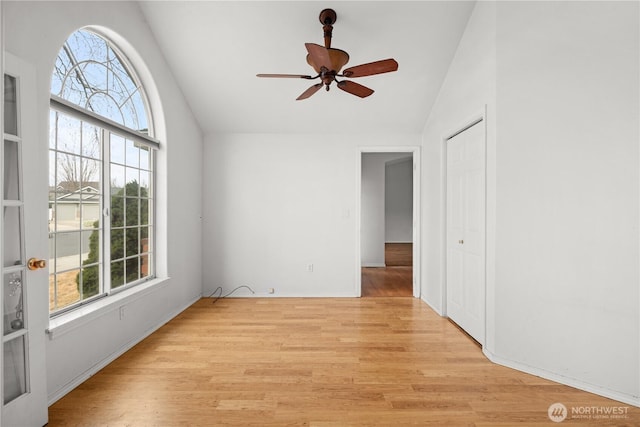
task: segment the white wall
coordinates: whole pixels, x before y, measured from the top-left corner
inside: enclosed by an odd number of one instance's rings
[[[640,326],[639,173],[640,85],[639,2],[507,2],[498,4],[497,15],[497,195],[496,214],[495,353],[502,358],[539,369],[586,386],[594,386],[611,395],[640,402]]]
[[[361,171],[362,178],[361,183],[361,267],[385,267],[385,163],[389,157],[389,153],[363,153]]]
[[[424,265],[426,272],[422,297],[435,308],[442,311],[443,259],[443,136],[487,104],[487,339],[485,351],[496,362],[640,406],[640,314],[639,183],[639,18],[638,2],[478,2],[423,135],[425,168]]]
[[[487,209],[487,220],[491,221],[495,195],[492,189],[494,175],[491,171],[495,168],[495,79],[495,2],[477,2],[443,85],[426,124],[423,134],[423,240],[422,263],[424,274],[421,293],[423,299],[437,311],[442,312],[445,308],[442,303],[443,296],[442,289],[444,282],[444,255],[443,248],[445,231],[444,190],[445,162],[444,139],[466,124],[468,120],[482,112],[486,105],[488,190]],[[492,240],[489,223],[487,233],[487,262],[491,264]],[[491,287],[490,273],[491,265],[487,265],[488,295]],[[487,343],[491,342],[488,335]]]
[[[275,288],[274,296],[354,296],[356,279],[360,274],[356,257],[356,208],[359,195],[356,189],[360,158],[359,146],[419,145],[419,135],[332,135],[330,139],[323,135],[226,134],[207,136],[204,153],[205,170],[204,175],[204,254],[207,266],[204,273],[205,293],[212,293],[217,286],[223,286],[225,294],[240,285],[250,285],[256,292],[256,296],[267,296],[268,288]],[[246,289],[240,289],[236,295],[251,296]],[[307,264],[314,264],[313,272],[307,272]]]
[[[413,239],[413,160],[411,156],[407,158],[395,161],[387,161],[385,169],[385,243],[412,243]]]
[[[48,396],[50,401],[59,398],[106,363],[186,307],[201,295],[201,232],[202,136],[136,4],[127,2],[3,2],[5,49],[35,66],[37,74],[38,130],[42,143],[42,150],[47,150],[49,92],[51,71],[59,49],[70,33],[85,25],[101,25],[117,33],[128,42],[119,44],[132,60],[137,54],[145,64],[133,62],[147,87],[155,85],[158,94],[151,100],[153,111],[164,113],[164,119],[156,121],[157,136],[164,144],[157,157],[158,213],[158,276],[165,279],[162,284],[149,288],[143,298],[130,297],[93,314],[90,320],[68,324],[47,343]],[[118,308],[126,305],[126,317],[119,321]]]

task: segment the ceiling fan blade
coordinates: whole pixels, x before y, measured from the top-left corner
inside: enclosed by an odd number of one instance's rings
[[[259,77],[274,78],[296,78],[309,79],[313,79],[313,77],[308,75],[287,74],[258,74],[255,76]]]
[[[343,75],[346,77],[352,78],[372,75],[396,71],[398,68],[398,63],[393,59],[386,59],[356,66],[344,70]]]
[[[314,85],[309,88],[299,96],[296,100],[301,100],[309,98],[311,96],[317,92],[323,85],[323,83],[319,83]]]
[[[371,89],[357,83],[350,81],[345,80],[338,82],[337,86],[342,90],[362,98],[369,96],[375,92]]]
[[[326,48],[320,45],[312,43],[305,43],[305,46],[309,54],[311,60],[315,66],[317,70],[324,66],[327,70],[331,71],[332,67],[332,64],[329,52]]]

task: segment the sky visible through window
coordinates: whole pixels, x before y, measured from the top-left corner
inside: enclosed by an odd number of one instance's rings
[[[93,112],[123,125],[131,129],[146,133],[148,128],[146,111],[139,84],[129,73],[118,54],[109,46],[105,39],[87,30],[79,30],[72,34],[65,43],[57,58],[52,76],[51,93]]]

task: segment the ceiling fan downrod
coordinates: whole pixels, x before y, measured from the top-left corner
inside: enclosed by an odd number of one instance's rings
[[[331,46],[331,40],[332,36],[333,24],[336,22],[337,16],[336,12],[332,9],[325,9],[320,12],[319,19],[323,27],[325,48],[329,49]]]

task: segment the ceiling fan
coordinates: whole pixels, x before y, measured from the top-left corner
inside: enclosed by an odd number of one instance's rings
[[[364,98],[372,94],[373,90],[350,80],[338,80],[337,77],[343,78],[354,78],[396,71],[399,64],[393,59],[387,59],[364,64],[348,68],[340,73],[341,68],[350,60],[348,53],[339,49],[331,48],[331,42],[333,25],[336,21],[337,16],[335,11],[331,9],[324,9],[320,14],[319,19],[323,26],[324,34],[324,46],[312,43],[304,43],[308,53],[306,58],[307,62],[316,72],[316,76],[292,74],[257,74],[257,77],[282,78],[298,78],[312,80],[319,78],[321,82],[313,85],[300,95],[296,100],[302,100],[310,97],[324,86],[329,91],[331,83],[335,81],[338,88],[353,95]]]

